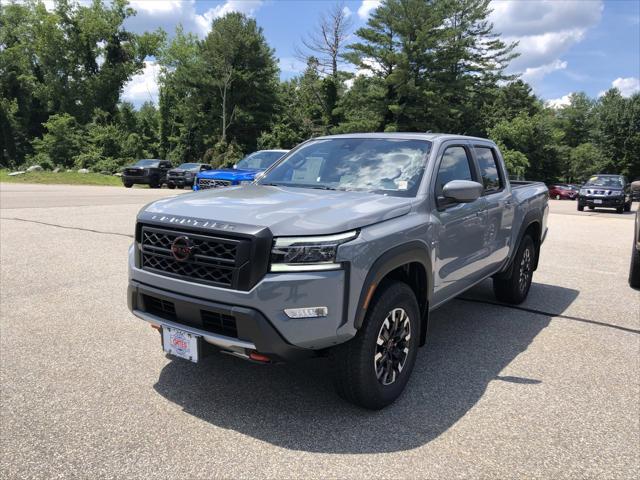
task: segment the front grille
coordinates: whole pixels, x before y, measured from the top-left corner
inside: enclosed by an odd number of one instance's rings
[[[144,170],[140,169],[126,169],[125,172],[126,175],[131,176],[140,176],[144,174]]]
[[[247,255],[249,240],[241,240],[222,238],[170,230],[164,230],[143,226],[141,234],[141,268],[171,276],[184,277],[196,282],[231,288],[235,286],[237,282],[236,274],[241,266],[248,261]],[[175,258],[172,252],[172,245],[178,238],[187,239],[191,249],[191,254],[186,260],[180,261]]]
[[[230,186],[232,185],[232,181],[201,178],[198,181],[198,185],[200,189],[220,188]]]

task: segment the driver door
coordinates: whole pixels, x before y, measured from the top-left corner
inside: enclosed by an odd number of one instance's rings
[[[470,203],[456,203],[443,197],[442,190],[445,184],[453,180],[464,180],[479,181],[479,176],[468,144],[461,143],[444,144],[440,151],[434,173],[435,181],[432,185],[436,205],[432,212],[434,219],[434,235],[435,241],[433,245],[434,281],[433,306],[441,303],[462,292],[480,280],[486,255],[486,250],[483,239],[486,222],[486,199],[481,197]]]

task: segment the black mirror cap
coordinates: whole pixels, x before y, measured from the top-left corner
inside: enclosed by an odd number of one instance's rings
[[[442,193],[446,199],[452,200],[458,203],[470,203],[476,200],[482,196],[484,189],[483,185],[475,181],[461,180],[453,180],[444,185]]]

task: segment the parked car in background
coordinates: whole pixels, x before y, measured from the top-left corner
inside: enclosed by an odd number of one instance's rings
[[[548,187],[549,191],[549,197],[558,200],[568,199],[569,200],[574,200],[578,197],[578,192],[573,189],[570,185],[555,184]]]
[[[196,177],[199,172],[211,170],[212,168],[210,164],[196,163],[184,163],[176,168],[170,169],[167,174],[167,187],[171,189],[178,187],[183,189],[185,186],[192,187]]]
[[[233,168],[215,169],[199,173],[193,186],[193,190],[202,190],[212,188],[217,188],[253,182],[257,174],[267,169],[285,154],[289,150],[260,150],[249,155],[238,162]]]
[[[634,239],[631,257],[631,261],[629,277],[629,283],[632,288],[640,289],[640,208],[636,211],[634,231]]]
[[[155,201],[138,212],[134,242],[129,251],[128,305],[132,312],[160,332],[163,349],[169,354],[196,362],[216,350],[258,363],[293,361],[310,356],[330,356],[337,392],[352,403],[377,410],[393,402],[405,388],[416,359],[418,347],[425,344],[430,312],[483,280],[491,277],[496,298],[515,305],[526,299],[547,231],[548,191],[544,183],[510,182],[501,154],[493,141],[456,135],[416,133],[373,133],[329,136],[308,140],[282,159],[254,183]]]
[[[160,188],[166,181],[166,177],[168,170],[172,168],[171,162],[165,160],[153,159],[141,159],[133,165],[124,168],[122,174],[122,180],[123,184],[126,188],[130,188],[135,184],[144,184],[148,185],[152,188]]]
[[[619,213],[627,212],[631,210],[632,201],[630,185],[627,180],[623,175],[599,174],[593,176],[583,185],[579,191],[577,208],[578,211],[583,211],[586,205],[589,209],[602,208],[614,208]]]

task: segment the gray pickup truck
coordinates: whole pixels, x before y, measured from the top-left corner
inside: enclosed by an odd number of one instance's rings
[[[418,347],[425,343],[430,311],[491,276],[498,300],[516,304],[526,299],[547,229],[548,191],[542,183],[510,182],[497,145],[485,139],[443,134],[403,133],[329,135],[304,142],[282,158],[252,184],[166,198],[147,205],[138,214],[134,245],[130,248],[128,303],[132,313],[159,330],[164,351],[195,362],[215,350],[259,363],[292,361],[309,356],[329,356],[339,395],[366,408],[379,409],[393,402],[402,393],[414,366]]]

